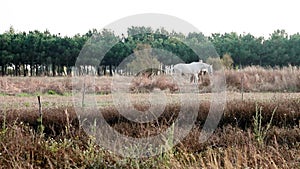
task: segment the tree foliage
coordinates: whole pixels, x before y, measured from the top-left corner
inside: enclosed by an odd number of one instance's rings
[[[277,30],[272,33],[269,38],[259,37],[255,37],[249,33],[240,35],[234,32],[222,34],[216,33],[208,37],[205,36],[201,33],[192,32],[186,35],[179,32],[169,32],[163,28],[155,30],[149,27],[130,27],[122,36],[116,35],[111,30],[103,30],[100,32],[94,28],[83,35],[78,34],[70,37],[51,34],[48,30],[41,32],[36,30],[27,32],[17,32],[12,27],[7,31],[0,35],[0,75],[29,76],[42,76],[40,75],[54,76],[66,74],[70,76],[72,67],[77,64],[91,65],[98,69],[97,74],[105,74],[108,67],[111,76],[113,71],[124,59],[132,54],[143,56],[156,56],[158,62],[166,64],[176,63],[173,56],[177,56],[181,60],[187,63],[200,60],[209,61],[209,58],[217,58],[217,56],[221,56],[228,67],[237,66],[241,67],[249,65],[274,66],[300,65],[300,33],[289,35],[283,30]],[[139,54],[137,49],[141,47],[141,44],[145,45],[142,47],[151,49],[151,55],[144,54]],[[85,56],[78,59],[79,54]],[[215,62],[211,59],[210,62]]]
[[[137,44],[137,46],[135,50],[131,61],[127,64],[126,64],[128,69],[132,71],[135,75],[136,74],[144,70],[145,69],[159,69],[160,63],[155,55],[153,55],[151,46],[148,44]]]
[[[234,64],[233,60],[230,55],[226,53],[222,58],[222,62],[225,67],[225,68],[229,69],[233,68],[233,62]]]

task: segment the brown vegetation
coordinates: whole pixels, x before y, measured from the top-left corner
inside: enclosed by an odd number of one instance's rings
[[[198,115],[194,127],[185,138],[169,151],[152,157],[139,159],[131,158],[123,158],[114,154],[93,142],[93,138],[88,136],[83,130],[77,114],[83,112],[68,104],[59,103],[53,104],[51,102],[62,102],[66,100],[71,103],[71,97],[65,96],[42,96],[43,113],[42,126],[39,120],[39,113],[35,97],[31,96],[22,97],[0,96],[1,101],[0,116],[0,168],[159,168],[296,168],[300,166],[300,98],[298,94],[280,93],[264,93],[257,96],[252,93],[246,93],[242,98],[240,93],[229,93],[224,113],[213,135],[204,143],[199,142],[200,133],[210,109],[209,94],[197,94],[201,100],[198,105],[191,106],[199,106]],[[137,138],[153,136],[165,131],[176,120],[181,107],[175,100],[180,94],[170,94],[166,95],[175,99],[168,103],[163,112],[155,121],[147,123],[137,123],[129,120],[122,116],[111,102],[111,95],[97,95],[104,104],[99,106],[100,110],[91,110],[88,106],[84,109],[85,116],[89,119],[100,119],[100,112],[108,124],[121,134]],[[241,90],[242,84],[245,91],[300,91],[300,69],[292,67],[272,70],[268,70],[257,67],[249,67],[239,71],[229,70],[225,71],[227,86],[230,90]],[[49,78],[44,77],[26,78],[4,77],[0,79],[0,93],[12,95],[20,93],[48,93],[53,90],[57,95],[72,91],[71,78]],[[171,77],[165,76],[148,77],[134,77],[131,85],[132,91],[137,92],[145,91],[145,94],[130,94],[133,99],[135,109],[146,112],[151,104],[142,101],[141,95],[147,97],[146,93],[157,88],[164,90],[177,91],[178,87]],[[111,83],[114,78],[106,77],[96,77],[96,84],[93,84],[91,79],[87,79],[86,84],[87,92],[107,93],[111,91]],[[201,91],[208,91],[211,86],[208,75],[200,87]],[[190,112],[184,112],[184,118],[189,118]],[[123,107],[126,113],[132,113],[127,108]],[[120,77],[122,81],[129,77]],[[12,102],[17,102],[17,106]],[[257,116],[259,111],[261,116]]]
[[[266,69],[259,67],[251,66],[238,71],[234,70],[225,70],[226,82],[227,86],[229,90],[241,90],[243,85],[244,90],[250,92],[255,92],[268,91],[277,92],[281,91],[300,92],[300,68],[291,66],[288,67],[271,69]]]
[[[243,101],[227,102],[222,119],[219,124],[219,127],[231,125],[244,129],[251,128],[253,127],[253,118],[257,110],[257,107],[261,107],[263,112],[262,125],[267,125],[272,115],[272,112],[276,109],[272,124],[278,127],[291,127],[299,125],[300,117],[300,99],[288,99],[290,100],[274,101],[262,101],[258,102],[252,101]],[[64,130],[67,122],[66,117],[66,111],[68,114],[68,121],[70,125],[78,127],[78,121],[76,112],[73,107],[59,107],[57,108],[47,108],[43,110],[43,124],[52,134],[59,133]],[[0,121],[2,124],[4,116],[7,123],[16,123],[23,122],[35,127],[38,125],[37,120],[39,116],[37,109],[25,109],[23,110],[9,109],[3,110],[0,110],[1,117]],[[121,123],[119,122],[133,123],[122,116],[114,106],[107,106],[100,109],[99,112],[94,110],[89,111],[85,111],[85,116],[93,118],[101,118],[100,111],[102,115],[109,124],[114,125]],[[170,125],[176,118],[181,109],[180,104],[170,104],[165,109],[162,115],[158,119],[159,124]],[[202,101],[199,107],[196,125],[202,128],[210,109],[210,103],[207,101]],[[142,104],[136,104],[135,108],[139,110],[147,110],[148,105]],[[153,125],[158,122],[156,120]],[[145,124],[149,126],[153,124]],[[182,112],[185,113],[189,112]]]
[[[160,75],[160,76],[149,77],[145,76],[138,76],[134,78],[131,85],[130,90],[134,92],[148,92],[152,91],[156,88],[161,89],[159,90],[164,90],[168,89],[171,93],[173,93],[179,90],[178,85],[174,81],[171,76]]]
[[[272,129],[269,135],[272,139],[272,143],[268,143],[263,146],[259,146],[250,130],[245,131],[229,126],[217,130],[206,144],[195,144],[198,140],[198,130],[193,130],[188,137],[171,152],[166,152],[164,155],[141,159],[121,158],[103,149],[95,144],[90,140],[83,137],[78,133],[73,136],[67,133],[62,133],[54,138],[48,138],[35,132],[25,125],[12,125],[5,132],[1,131],[0,144],[1,156],[0,158],[1,166],[5,168],[101,168],[136,168],[140,167],[147,168],[238,168],[295,168],[299,167],[300,160],[299,153],[300,155],[299,138],[295,140],[295,135],[288,133],[295,133],[299,135],[299,129],[286,129],[278,132],[276,128]],[[282,133],[294,140],[286,144],[280,143],[278,135],[272,133],[273,131]],[[196,153],[195,150],[202,150]]]
[[[225,70],[227,90],[234,91],[239,91],[243,88],[244,92],[277,92],[281,91],[296,92],[300,92],[300,69],[297,67],[288,67],[272,69],[265,69],[260,67],[250,66],[252,67],[247,67],[241,70]],[[52,91],[57,94],[72,93],[72,77],[53,77],[49,78],[45,77],[2,77],[0,80],[0,93],[10,95],[15,95],[21,93],[47,93]],[[134,77],[132,81],[130,77],[120,76],[117,78],[122,78],[122,83],[128,82],[132,84],[128,88],[134,92],[147,92],[152,91],[155,87],[164,90],[168,89],[171,92],[175,92],[179,90],[178,82],[177,82],[170,76],[162,75],[150,76],[144,75],[146,76],[140,76]],[[112,77],[102,76],[104,77],[88,77],[86,82],[87,92],[91,92],[105,94],[110,93],[112,89],[111,86],[114,82]],[[199,86],[200,91],[209,92],[211,89],[210,76],[203,76],[202,81]],[[186,83],[187,86],[192,84]],[[78,84],[74,83],[74,87]]]
[[[203,143],[199,143],[200,132],[209,110],[209,102],[202,102],[199,106],[198,117],[194,128],[185,139],[180,142],[172,151],[167,153],[168,161],[162,160],[160,156],[151,157],[140,161],[136,161],[140,166],[149,167],[153,167],[159,165],[172,168],[193,167],[204,167],[213,168],[217,167],[232,168],[258,167],[267,168],[271,166],[278,168],[294,168],[300,165],[300,144],[300,108],[299,99],[284,99],[275,101],[267,100],[258,102],[252,101],[242,101],[228,102],[222,119],[217,129],[207,142]],[[88,138],[80,128],[74,107],[58,107],[56,108],[47,108],[43,110],[43,124],[45,128],[43,136],[38,133],[38,110],[32,109],[17,110],[11,109],[1,110],[1,119],[2,129],[0,136],[0,152],[2,152],[0,159],[1,166],[12,167],[44,167],[51,168],[76,167],[114,166],[120,168],[131,168],[133,164],[128,162],[124,163],[118,163],[122,158],[114,155],[102,149],[90,140]],[[180,105],[176,104],[171,104],[166,107],[164,113],[154,122],[142,124],[132,122],[122,117],[114,107],[110,106],[103,107],[101,111],[106,121],[117,131],[128,136],[140,138],[155,135],[169,127],[173,121],[177,118],[177,114],[180,110]],[[256,139],[253,127],[253,118],[256,112],[256,108],[261,106],[263,111],[262,126],[266,126],[269,123],[272,112],[277,107],[272,123],[272,127],[268,130],[262,146]],[[99,117],[99,112],[86,110],[87,116],[94,119]],[[136,105],[141,111],[148,105]],[[126,159],[130,161],[135,159]]]

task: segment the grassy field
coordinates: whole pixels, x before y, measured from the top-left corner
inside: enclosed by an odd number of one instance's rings
[[[1,125],[0,134],[0,168],[300,168],[300,93],[287,90],[283,92],[264,91],[239,93],[239,87],[228,86],[233,90],[227,92],[226,105],[223,116],[212,136],[204,143],[199,142],[200,133],[210,109],[210,100],[213,99],[211,93],[198,93],[194,99],[199,101],[199,104],[193,106],[199,107],[197,119],[194,126],[186,137],[174,146],[169,142],[161,148],[173,147],[168,151],[154,156],[139,158],[122,157],[94,142],[95,138],[88,135],[83,130],[74,107],[69,78],[23,78],[5,77],[0,80],[2,86],[0,100],[0,121]],[[181,94],[166,92],[167,105],[157,120],[146,123],[137,123],[129,120],[120,115],[114,104],[112,95],[103,91],[109,90],[109,78],[105,78],[99,85],[95,95],[88,93],[86,97],[93,97],[96,101],[98,110],[86,108],[85,113],[92,118],[98,119],[100,112],[108,124],[115,130],[124,135],[136,138],[143,138],[156,135],[168,129],[176,119],[181,108],[180,101]],[[137,110],[147,110],[151,106],[148,99],[152,96],[148,93],[133,93],[128,95]],[[43,117],[41,126],[39,116],[37,95],[41,95]],[[153,105],[154,111],[159,109],[158,105]],[[166,139],[172,141],[172,135]],[[24,84],[31,83],[36,85],[34,86]]]
[[[292,66],[272,69],[267,69],[259,67],[251,66],[238,71],[234,70],[225,70],[224,73],[226,82],[226,86],[229,91],[234,91],[239,92],[243,89],[244,92],[287,92],[289,93],[300,92],[300,68]],[[72,84],[73,77],[1,77],[0,82],[0,95],[12,95],[10,96],[33,94],[37,95],[44,94],[52,94],[67,95],[72,92],[72,86],[76,86],[77,81]],[[105,77],[87,77],[86,84],[87,92],[92,92],[98,94],[107,94],[113,92],[112,84],[121,81],[128,82],[132,84],[128,86],[133,92],[146,91],[152,91],[154,88],[167,89],[176,93],[178,87],[170,76],[162,76],[154,77],[151,79],[137,77],[131,78],[125,76],[111,77]],[[203,81],[203,85],[199,86],[199,92],[211,92],[210,78],[204,76]],[[184,86],[189,86],[189,83],[185,83]],[[220,73],[216,72],[216,76]],[[121,84],[125,86],[129,84]]]

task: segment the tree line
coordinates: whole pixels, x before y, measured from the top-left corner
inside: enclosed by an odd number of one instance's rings
[[[269,38],[260,37],[256,37],[250,34],[238,34],[234,32],[222,34],[218,33],[213,34],[207,37],[203,34],[193,32],[186,35],[179,32],[169,32],[163,28],[154,30],[149,27],[132,27],[128,28],[126,34],[118,35],[111,31],[105,29],[101,31],[93,29],[82,35],[78,34],[71,37],[52,34],[48,31],[41,32],[36,30],[27,32],[16,32],[12,27],[7,31],[0,35],[0,74],[3,76],[7,75],[22,76],[58,76],[64,74],[70,75],[79,55],[84,54],[86,58],[81,58],[82,64],[95,66],[98,75],[109,73],[111,76],[114,69],[127,57],[136,51],[136,49],[142,46],[151,47],[153,55],[160,55],[160,59],[164,60],[164,64],[174,63],[171,55],[179,56],[183,61],[187,63],[201,59],[205,61],[210,57],[225,56],[231,56],[236,67],[241,67],[249,65],[273,66],[300,65],[300,33],[289,35],[283,30],[277,30],[272,33]],[[97,59],[99,55],[106,51],[99,63]]]

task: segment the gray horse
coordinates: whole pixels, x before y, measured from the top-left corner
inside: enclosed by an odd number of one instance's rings
[[[184,74],[191,75],[193,79],[194,77],[194,82],[198,82],[198,75],[204,73],[204,74],[207,73],[212,74],[213,72],[213,70],[212,65],[206,64],[207,63],[197,62],[191,62],[193,63],[185,64],[181,63],[174,65],[174,72],[177,74],[186,75]]]

